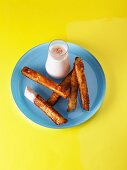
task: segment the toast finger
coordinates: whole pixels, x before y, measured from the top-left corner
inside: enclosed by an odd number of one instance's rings
[[[70,88],[69,90],[70,84],[70,82],[72,71],[71,71],[60,84],[64,89],[68,91],[69,94],[70,92]],[[60,95],[58,93],[54,92],[53,92],[49,99],[47,101],[51,106],[55,105],[59,99],[60,97]]]
[[[67,98],[69,95],[69,91],[67,91],[62,87],[58,84],[54,82],[50,79],[49,79],[41,74],[37,72],[36,71],[31,69],[26,66],[21,70],[21,71],[23,75],[36,82],[52,90],[64,98]]]
[[[75,62],[75,66],[76,74],[78,82],[80,93],[82,104],[83,109],[87,110],[88,112],[89,110],[89,98],[87,85],[86,78],[84,72],[84,65],[82,59],[78,57],[76,57]]]
[[[63,124],[67,122],[67,119],[66,119],[61,115],[51,106],[40,96],[33,90],[29,87],[26,87],[25,92],[25,97],[27,98],[32,102],[47,115],[54,123],[58,125]]]
[[[71,81],[70,94],[68,102],[68,107],[67,111],[69,112],[75,109],[77,104],[77,100],[78,90],[78,83],[75,70],[75,65],[72,72]]]

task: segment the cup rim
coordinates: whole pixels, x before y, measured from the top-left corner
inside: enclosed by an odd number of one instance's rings
[[[66,51],[65,52],[65,53],[59,55],[62,56],[66,54],[67,54],[69,47],[67,42],[61,39],[55,39],[50,42],[48,47],[49,51],[50,52],[51,52],[50,47],[51,43],[55,41],[61,41],[65,43],[67,47]],[[59,61],[56,59],[55,59],[55,60]]]

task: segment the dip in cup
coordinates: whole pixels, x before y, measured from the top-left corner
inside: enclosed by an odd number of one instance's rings
[[[45,67],[48,74],[54,78],[58,78],[57,79],[65,77],[68,73],[70,69],[70,67],[68,55],[68,44],[62,40],[56,40],[52,41],[49,45],[48,56]]]

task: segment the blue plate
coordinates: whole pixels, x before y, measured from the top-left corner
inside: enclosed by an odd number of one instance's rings
[[[97,111],[101,105],[103,98],[104,98],[106,85],[104,73],[98,61],[86,50],[77,45],[70,43],[68,43],[69,47],[69,56],[71,67],[73,67],[73,64],[76,56],[80,56],[84,61],[85,72],[87,81],[90,100],[90,111],[86,111],[82,109],[81,104],[80,96],[78,94],[77,107],[73,112],[68,113],[67,110],[67,106],[68,102],[67,99],[60,98],[60,99],[54,107],[58,112],[68,119],[68,122],[62,125],[57,125],[48,118],[45,114],[26,98],[24,96],[24,90],[27,85],[28,85],[32,88],[46,100],[47,100],[52,93],[52,91],[33,81],[27,78],[21,74],[21,69],[25,66],[27,66],[37,71],[59,83],[61,80],[57,80],[50,77],[47,73],[45,69],[45,63],[47,58],[48,52],[48,47],[49,43],[45,43],[35,47],[30,50],[19,60],[14,69],[11,80],[11,88],[13,97],[17,105],[24,115],[30,119],[34,122],[40,125],[50,128],[66,128],[75,126],[80,124],[84,122],[93,116]]]

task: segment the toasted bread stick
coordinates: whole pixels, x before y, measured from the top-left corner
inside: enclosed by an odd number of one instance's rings
[[[67,122],[67,119],[66,119],[60,115],[53,107],[52,109],[52,105],[51,107],[44,99],[42,99],[38,94],[34,101],[35,105],[39,107],[49,118],[51,118],[54,123],[58,125],[63,124]]]
[[[68,107],[67,111],[69,112],[75,109],[77,104],[77,100],[78,90],[78,83],[75,70],[75,65],[72,72],[71,80],[70,93],[70,94],[68,102]]]
[[[64,89],[68,91],[69,94],[70,92],[70,88],[69,90],[70,84],[70,82],[72,71],[71,71],[60,84]],[[51,106],[55,105],[59,99],[60,97],[60,95],[58,93],[54,92],[53,92],[49,99],[47,101]]]
[[[82,59],[78,57],[76,57],[75,62],[75,66],[76,74],[78,82],[80,93],[82,104],[83,109],[87,110],[88,112],[89,110],[89,98],[87,85],[86,78],[84,72],[84,65]]]
[[[42,85],[43,85],[52,90],[64,98],[67,98],[69,95],[69,91],[67,91],[62,87],[58,84],[54,82],[50,79],[49,79],[41,74],[37,72],[36,71],[31,69],[26,66],[21,70],[21,71],[23,75],[24,75],[30,79]]]
[[[29,87],[26,87],[25,92],[25,96],[39,108],[51,119],[54,123],[58,125],[63,124],[67,122],[67,119],[66,119],[61,115],[51,106],[40,96],[34,91]]]

